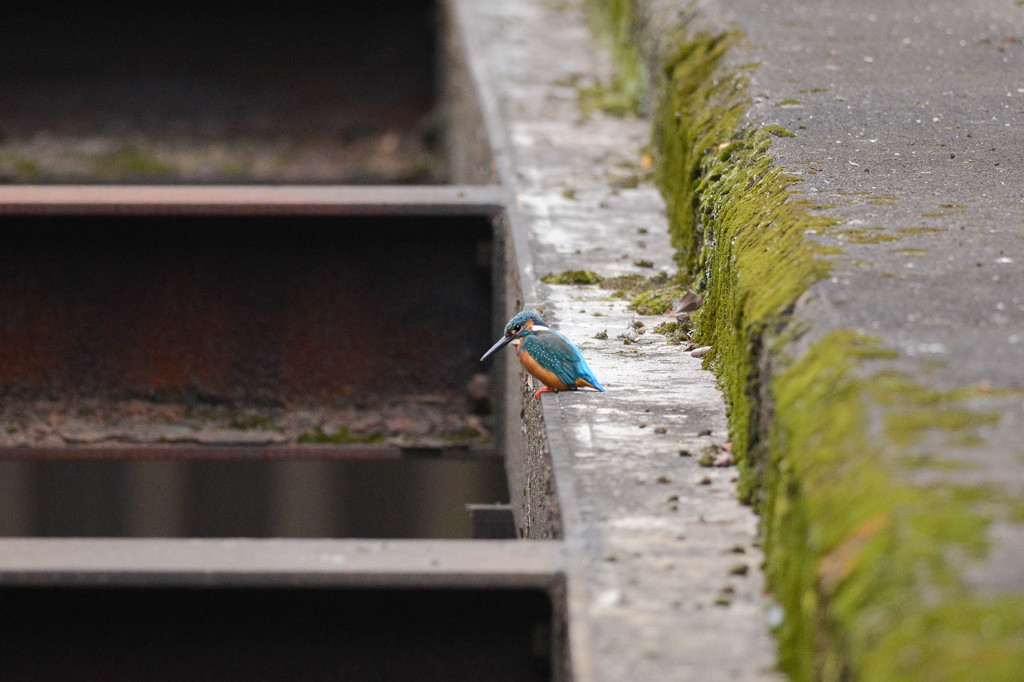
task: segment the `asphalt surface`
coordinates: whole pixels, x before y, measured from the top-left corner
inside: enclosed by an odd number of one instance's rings
[[[837,229],[815,238],[825,245],[842,247],[842,255],[832,258],[831,276],[814,285],[798,304],[794,317],[809,330],[793,353],[836,329],[853,329],[875,338],[900,356],[883,364],[938,392],[974,387],[991,394],[982,407],[1001,414],[997,424],[981,429],[982,443],[936,453],[967,463],[955,473],[936,475],[942,481],[996,486],[1013,498],[1024,492],[1024,355],[1024,5],[1007,0],[885,2],[877,0],[820,3],[723,1],[702,3],[709,21],[740,28],[747,38],[726,60],[733,66],[759,61],[751,76],[750,125],[779,124],[797,134],[772,144],[777,164],[801,179],[795,190],[843,222]],[[989,560],[965,568],[970,579],[981,591],[1024,593],[1024,528],[1000,522],[992,526]]]

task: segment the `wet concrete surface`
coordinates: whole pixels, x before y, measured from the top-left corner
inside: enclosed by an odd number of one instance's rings
[[[648,329],[669,318],[643,317],[627,309],[627,302],[596,285],[541,284],[540,276],[585,268],[607,277],[628,274],[649,276],[674,269],[661,198],[643,170],[650,125],[643,120],[584,113],[578,104],[578,90],[610,78],[608,56],[596,44],[579,3],[487,1],[458,3],[470,50],[478,67],[485,109],[498,114],[497,162],[514,194],[512,212],[527,237],[516,253],[523,276],[524,307],[540,307],[549,323],[577,343],[607,392],[543,393],[541,403],[559,492],[563,536],[582,581],[583,599],[574,601],[570,584],[570,636],[576,680],[691,679],[695,680],[774,679],[774,643],[769,632],[770,602],[764,595],[756,516],[736,500],[736,469],[700,466],[698,453],[727,441],[725,408],[713,376],[681,347],[650,331],[626,346],[620,335],[643,319]]]

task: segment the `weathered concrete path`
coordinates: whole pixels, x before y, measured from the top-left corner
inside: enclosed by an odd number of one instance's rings
[[[674,271],[662,201],[655,186],[644,178],[643,160],[650,133],[649,122],[580,111],[579,91],[610,79],[608,54],[598,47],[579,3],[480,0],[457,4],[483,95],[485,112],[499,121],[495,151],[504,180],[513,189],[513,219],[524,227],[525,243],[517,245],[526,306],[543,308],[546,320],[578,343],[607,392],[543,394],[542,403],[561,500],[566,542],[586,583],[570,622],[574,672],[579,680],[774,680],[775,647],[769,629],[771,602],[765,597],[754,513],[736,500],[736,469],[700,467],[697,456],[680,456],[727,441],[726,410],[712,374],[700,368],[700,361],[651,331],[627,346],[621,336],[641,317],[600,286],[540,284],[543,275],[584,268],[608,276]],[[654,267],[634,265],[646,260]]]
[[[749,99],[742,130],[778,125],[796,135],[774,139],[770,151],[778,168],[798,180],[793,195],[836,224],[804,235],[828,270],[784,315],[787,344],[765,344],[758,382],[772,403],[761,406],[760,446],[789,477],[787,487],[759,491],[771,504],[776,589],[790,591],[783,626],[783,665],[800,678],[941,679],[976,673],[987,679],[1014,679],[1021,669],[1024,603],[1024,528],[1020,524],[1024,478],[1024,33],[1024,8],[1011,0],[782,2],[649,0],[635,4],[634,40],[656,75],[680,35],[743,35],[719,62],[717,75],[744,72]],[[609,393],[545,396],[546,428],[567,456],[554,464],[574,486],[565,490],[586,584],[587,632],[578,634],[580,671],[599,679],[755,679],[772,676],[775,646],[770,638],[753,515],[734,500],[735,471],[702,468],[677,452],[725,440],[724,410],[711,379],[696,361],[651,333],[629,346],[619,336],[637,316],[596,286],[539,285],[543,274],[584,268],[609,276],[673,269],[661,200],[642,170],[650,123],[579,110],[580,89],[609,78],[608,57],[596,44],[576,3],[478,1],[458,4],[484,83],[486,108],[502,122],[498,158],[526,237],[518,247],[527,305],[544,306],[549,319],[582,347]]]

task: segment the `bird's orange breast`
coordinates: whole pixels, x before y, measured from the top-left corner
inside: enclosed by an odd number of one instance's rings
[[[520,344],[517,348],[517,356],[525,370],[530,374],[538,379],[547,387],[557,390],[566,390],[576,387],[567,385],[552,372],[542,366]]]

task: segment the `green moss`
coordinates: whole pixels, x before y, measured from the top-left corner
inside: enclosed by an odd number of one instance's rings
[[[895,458],[901,466],[912,469],[926,469],[946,471],[965,471],[978,469],[978,464],[962,460],[944,458],[931,453],[920,454],[901,456]]]
[[[693,329],[691,321],[687,317],[682,317],[677,321],[670,321],[659,324],[653,329],[654,333],[665,335],[667,337],[666,342],[673,345],[679,345],[690,341],[690,333]]]
[[[960,598],[966,589],[947,559],[953,547],[976,557],[984,551],[988,519],[976,508],[992,494],[980,486],[911,486],[896,468],[902,460],[920,468],[922,461],[908,459],[927,431],[948,435],[958,427],[971,428],[996,420],[989,412],[976,412],[960,403],[970,395],[966,391],[934,392],[890,372],[857,379],[855,369],[889,354],[873,340],[843,330],[826,337],[772,381],[776,420],[767,466],[758,469],[758,489],[764,492],[762,511],[765,521],[766,571],[788,616],[779,631],[783,667],[797,679],[949,679],[909,676],[898,666],[886,668],[874,659],[878,646],[900,647],[895,644],[923,615],[926,603]],[[869,408],[879,398],[900,405],[906,419],[886,423],[885,438],[878,439]],[[943,416],[958,415],[956,427],[935,417],[936,407]],[[983,659],[973,665],[988,666]]]
[[[550,273],[542,277],[541,281],[548,284],[567,284],[581,285],[598,284],[604,281],[604,277],[597,273],[585,270],[568,270],[558,274]]]
[[[906,412],[902,411],[886,413],[885,418],[886,434],[890,441],[900,445],[908,445],[920,442],[924,434],[930,431],[940,430],[958,435],[958,440],[954,444],[964,446],[980,443],[980,437],[977,433],[978,427],[996,424],[1002,416],[997,412],[980,413],[962,409],[939,409],[926,412],[916,411]]]
[[[669,321],[657,325],[653,330],[654,333],[666,335],[671,335],[677,333],[680,329],[680,324],[676,321]]]
[[[822,232],[839,221],[813,213],[823,209],[791,196],[798,179],[773,165],[772,141],[793,135],[781,127],[746,128],[744,115],[749,102],[745,72],[721,69],[722,57],[741,37],[738,33],[688,35],[683,29],[671,53],[659,58],[665,81],[653,122],[658,184],[665,199],[678,264],[704,298],[704,306],[693,315],[700,339],[713,347],[705,362],[717,372],[728,404],[733,451],[741,469],[741,493],[762,515],[768,582],[787,615],[778,630],[781,667],[796,680],[842,680],[961,679],[1003,679],[1020,671],[1022,603],[1009,607],[971,598],[950,557],[982,557],[993,505],[999,503],[1006,518],[1024,518],[1024,504],[998,501],[997,492],[980,486],[910,483],[926,467],[944,482],[968,464],[950,456],[950,450],[978,443],[999,416],[974,404],[982,396],[970,389],[942,392],[926,389],[903,375],[878,370],[897,354],[854,332],[836,331],[815,343],[796,360],[786,357],[791,342],[799,333],[789,316],[797,298],[830,270],[825,257],[840,250],[821,248],[804,235]],[[867,228],[845,233],[864,244],[891,240]],[[981,623],[989,623],[993,641],[976,642]],[[947,605],[958,605],[969,613],[964,628]],[[864,200],[887,205],[899,197],[865,195]],[[632,304],[645,305],[655,292],[636,292]],[[620,10],[628,1],[606,0]]]
[[[879,227],[851,228],[840,226],[838,228],[827,230],[826,233],[845,242],[853,244],[869,244],[880,243],[898,240],[898,236],[887,231],[883,228]]]
[[[635,18],[632,0],[589,0],[598,9],[588,14],[595,32],[611,49],[615,62],[615,74],[611,83],[605,87],[605,93],[597,101],[604,111],[609,102],[617,105],[609,113],[640,113],[642,106],[642,99],[646,85],[644,69],[639,53],[636,47],[633,34]],[[586,114],[587,95],[581,95],[581,107]],[[609,92],[614,93],[614,97],[608,97]]]
[[[777,137],[796,137],[796,134],[789,130],[781,126],[772,124],[774,125],[767,125],[762,127],[761,130]]]
[[[668,281],[668,277],[660,274],[652,278],[649,278],[639,274],[631,274],[609,278],[600,284],[603,289],[611,289],[624,294],[624,297],[633,296],[639,293],[660,286],[664,286]],[[654,282],[655,278],[657,283]]]
[[[614,116],[620,117],[639,113],[639,100],[628,82],[617,76],[607,83],[596,83],[586,87],[577,87],[577,103],[582,113],[588,116],[598,111]]]
[[[156,158],[152,153],[137,145],[127,144],[98,155],[92,160],[96,174],[103,177],[143,176],[147,177],[168,176],[175,174],[176,169],[170,165]]]
[[[915,227],[908,227],[900,228],[897,230],[900,235],[913,235],[935,233],[943,231],[939,228],[924,226],[917,226]]]
[[[298,442],[302,444],[370,444],[382,442],[385,438],[382,434],[372,433],[352,432],[347,427],[343,427],[333,434],[325,432],[322,427],[318,426],[314,429],[299,436]]]
[[[704,34],[681,42],[663,67],[667,87],[659,104],[653,132],[657,154],[657,181],[667,204],[670,232],[680,266],[686,271],[695,271],[703,242],[703,231],[698,228],[697,186],[701,181],[703,163],[707,154],[720,151],[727,159],[744,146],[732,136],[738,133],[746,104],[745,81],[740,75],[718,81],[713,76],[721,57],[740,36],[736,34],[713,35]]]
[[[1024,597],[1002,597],[997,599],[976,600],[961,598],[923,610],[903,622],[876,648],[867,654],[863,679],[894,679],[898,674],[902,680],[983,680],[997,682],[1009,682],[1021,679],[1024,661]]]
[[[228,427],[232,429],[269,431],[282,432],[283,430],[271,416],[253,414],[249,415],[245,414],[235,414],[230,417],[228,421]]]
[[[662,315],[672,309],[674,300],[681,299],[686,293],[687,287],[669,287],[650,290],[637,295],[631,299],[630,306],[641,314],[650,315]]]
[[[42,172],[38,161],[21,155],[7,152],[0,154],[0,169],[8,170],[17,180],[32,180],[38,178]]]
[[[608,279],[601,283],[602,288],[614,290],[613,297],[629,299],[631,308],[644,315],[657,315],[664,314],[670,310],[676,300],[681,299],[687,294],[689,287],[679,282],[686,277],[673,277],[664,272],[648,277],[637,275],[626,275]]]
[[[755,438],[756,418],[751,418],[761,397],[756,360],[767,333],[775,333],[798,295],[829,270],[822,257],[827,250],[803,238],[809,230],[821,231],[837,221],[811,213],[811,204],[791,198],[791,188],[800,180],[775,168],[768,153],[773,139],[792,134],[777,125],[754,130],[741,129],[742,113],[747,105],[745,73],[723,74],[716,71],[719,58],[739,36],[728,34],[719,36],[701,35],[683,44],[666,69],[669,81],[654,130],[659,152],[659,181],[669,213],[670,228],[680,267],[694,274],[696,288],[706,302],[696,318],[699,338],[710,340],[712,350],[704,362],[717,370],[729,405],[735,451],[741,463]]]

